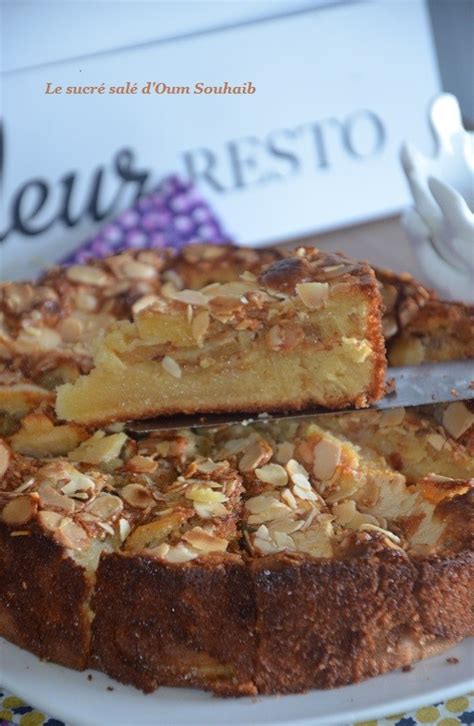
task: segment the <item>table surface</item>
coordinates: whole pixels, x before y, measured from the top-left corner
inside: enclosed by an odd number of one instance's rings
[[[443,703],[439,703],[402,714],[389,714],[386,718],[354,724],[354,726],[417,726],[423,724],[430,724],[434,726],[469,726],[474,723],[474,691],[463,696],[447,700]],[[9,726],[13,724],[21,726],[72,726],[40,711],[0,687],[0,726]],[[348,724],[343,726],[353,726]]]

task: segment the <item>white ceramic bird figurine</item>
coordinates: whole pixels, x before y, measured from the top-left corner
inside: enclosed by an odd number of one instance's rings
[[[474,135],[463,128],[459,104],[452,94],[442,94],[435,99],[430,110],[430,120],[437,147],[435,157],[426,157],[407,143],[401,148],[401,162],[414,199],[414,206],[403,215],[402,223],[429,280],[445,297],[474,303]]]

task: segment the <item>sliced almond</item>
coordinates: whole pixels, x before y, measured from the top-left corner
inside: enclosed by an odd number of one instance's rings
[[[474,413],[470,411],[462,401],[450,403],[443,413],[442,423],[447,432],[455,439],[460,438],[474,423]]]
[[[279,549],[275,542],[272,540],[263,539],[259,537],[255,537],[253,541],[253,545],[256,551],[264,555],[267,554],[271,554],[275,553],[279,551]]]
[[[197,515],[203,519],[209,519],[213,518],[224,517],[228,515],[228,511],[224,505],[220,502],[202,503],[193,500],[193,506],[195,510]]]
[[[151,265],[131,259],[125,262],[122,267],[122,273],[128,278],[134,280],[136,279],[151,280],[155,279],[157,275],[157,270]]]
[[[123,502],[118,496],[108,493],[103,492],[96,497],[86,508],[87,512],[96,516],[103,520],[111,520],[119,515],[123,509]]]
[[[21,496],[13,499],[8,502],[3,509],[1,514],[1,518],[4,523],[10,525],[23,525],[29,522],[35,514],[37,510],[37,500],[29,496]]]
[[[27,310],[33,301],[34,295],[34,291],[32,285],[25,283],[12,283],[14,284],[5,285],[4,288],[5,301],[12,312],[19,314]]]
[[[130,524],[127,519],[123,518],[120,518],[118,523],[119,527],[119,532],[120,540],[122,543],[126,540],[130,533],[131,529]]]
[[[118,433],[107,435],[102,431],[97,431],[94,435],[82,443],[75,449],[68,454],[69,459],[76,462],[95,464],[107,463],[119,457],[121,450],[127,439],[126,433]]]
[[[195,339],[200,346],[204,339],[209,328],[210,322],[210,316],[208,310],[203,310],[198,313],[194,318],[191,326],[192,334]]]
[[[123,499],[131,506],[138,509],[146,509],[156,503],[147,488],[139,484],[128,484],[119,491]]]
[[[405,417],[405,408],[401,407],[401,408],[388,409],[381,412],[381,415],[379,421],[379,425],[382,427],[392,427],[400,425],[403,421]]]
[[[187,499],[205,504],[217,502],[221,503],[228,501],[228,497],[222,493],[216,491],[210,487],[197,485],[193,485],[187,490],[185,495]]]
[[[298,506],[298,504],[296,500],[294,495],[289,488],[286,488],[282,491],[281,496],[282,499],[291,509],[296,510]]]
[[[251,471],[265,463],[273,456],[273,448],[264,440],[258,440],[253,442],[247,447],[243,456],[240,460],[238,469],[242,472]]]
[[[296,546],[294,541],[287,533],[276,531],[273,538],[275,543],[280,551],[287,550],[295,550]]]
[[[270,533],[280,532],[290,534],[301,529],[304,523],[300,520],[293,518],[287,517],[285,518],[276,520],[270,524],[268,528]],[[313,509],[315,515],[318,514],[318,509]]]
[[[360,531],[374,532],[382,534],[390,540],[395,543],[399,545],[401,544],[401,539],[396,535],[390,531],[382,528],[376,525],[368,523],[363,523],[359,528]]]
[[[259,524],[269,522],[287,517],[292,511],[287,505],[275,498],[269,497],[267,506],[263,506],[263,502],[255,502],[259,498],[256,497],[246,502],[246,506],[247,510],[252,512],[248,517],[248,524]]]
[[[288,475],[284,467],[278,464],[269,463],[262,467],[255,469],[255,474],[258,479],[263,482],[268,483],[276,487],[284,487],[288,482]]]
[[[64,518],[62,514],[52,511],[44,510],[39,512],[37,517],[39,524],[43,526],[46,529],[53,532],[57,529]]]
[[[226,461],[222,462],[215,462],[210,459],[209,460],[197,462],[196,467],[199,472],[206,474],[212,474],[218,471],[224,470],[228,468],[228,464]]]
[[[0,440],[0,477],[3,477],[9,466],[10,458],[10,451],[4,442]]]
[[[226,551],[228,544],[227,540],[216,536],[197,526],[182,535],[182,539],[189,543],[196,549],[206,553],[215,551],[222,552]]]
[[[179,380],[182,376],[182,372],[181,368],[177,362],[173,358],[169,356],[164,356],[161,362],[163,369],[168,373]]]
[[[82,550],[88,545],[90,541],[84,529],[73,521],[68,518],[63,518],[58,528],[54,534],[54,538],[59,541],[67,548],[75,550]]]
[[[198,306],[202,306],[207,307],[209,302],[208,298],[200,291],[186,289],[179,291],[175,292],[169,295],[170,298],[174,300],[182,303],[187,304]]]
[[[342,449],[341,444],[335,440],[323,438],[315,446],[313,452],[314,457],[313,472],[316,477],[321,481],[325,481],[329,479],[333,476],[340,461]]]
[[[154,304],[159,301],[159,296],[152,294],[147,294],[137,300],[132,306],[132,311],[134,316],[138,314],[141,311]]]
[[[101,287],[107,285],[109,278],[107,274],[101,269],[85,265],[71,265],[66,271],[66,275],[68,279],[74,282],[87,285],[99,286]]]
[[[308,501],[317,501],[318,498],[317,495],[311,488],[308,484],[307,480],[305,480],[305,487],[298,483],[295,483],[293,489],[293,494],[300,499]]]
[[[289,442],[284,442],[277,445],[277,450],[275,456],[276,461],[280,464],[286,464],[294,455],[295,445]]]
[[[158,464],[152,457],[139,455],[135,455],[128,460],[127,465],[127,469],[134,472],[141,473],[152,473],[157,470]]]
[[[53,350],[59,347],[61,343],[61,338],[58,332],[52,328],[44,327],[39,327],[29,326],[28,328],[21,331],[17,338],[17,347],[24,352],[28,352],[34,349],[39,349],[43,351]]]
[[[280,503],[278,499],[270,494],[262,494],[248,499],[245,504],[246,509],[253,514],[257,514],[262,512],[266,510],[271,506]]]
[[[296,284],[296,292],[304,304],[311,309],[315,309],[321,306],[329,297],[329,283],[313,282],[304,282]]]
[[[356,514],[356,505],[355,501],[351,500],[347,500],[343,502],[338,503],[333,506],[333,512],[336,518],[336,522],[342,526],[349,524],[354,518]]]
[[[182,543],[180,543],[174,547],[170,547],[166,554],[161,555],[163,559],[169,562],[174,563],[184,563],[192,560],[198,557],[200,553],[193,548],[189,547]]]
[[[61,321],[58,326],[58,330],[63,340],[69,343],[73,343],[78,341],[81,337],[84,327],[82,321],[77,318],[72,317],[68,317]]]
[[[78,471],[73,469],[69,474],[69,482],[61,487],[61,492],[67,496],[74,496],[79,492],[87,492],[95,489],[95,484],[94,480]]]
[[[447,442],[445,437],[440,434],[436,433],[431,434],[427,435],[426,439],[429,444],[437,451],[441,451]]]
[[[53,509],[58,510],[64,514],[71,514],[75,509],[75,503],[70,497],[59,493],[47,482],[42,482],[38,489],[38,494],[40,499],[41,505],[44,509]]]
[[[290,459],[286,464],[286,469],[292,480],[292,482],[295,475],[301,475],[307,478],[308,474],[307,470],[295,459]]]

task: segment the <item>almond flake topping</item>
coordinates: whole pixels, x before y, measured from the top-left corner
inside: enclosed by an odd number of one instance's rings
[[[311,282],[304,282],[296,284],[296,292],[304,304],[311,309],[315,309],[321,306],[329,297],[329,283]]]
[[[440,434],[436,433],[432,433],[427,435],[426,439],[429,444],[437,451],[441,451],[446,443],[446,438]]]
[[[127,463],[126,468],[131,471],[141,473],[152,473],[157,470],[158,464],[153,458],[149,456],[135,455],[129,459]]]
[[[71,317],[65,319],[59,324],[58,329],[61,336],[66,342],[70,343],[77,342],[80,338],[83,332],[83,325],[82,321],[77,318]]]
[[[239,463],[239,471],[244,472],[251,471],[270,460],[273,454],[273,448],[264,440],[258,440],[251,443],[246,449],[244,454]]]
[[[66,269],[66,275],[71,281],[86,285],[101,286],[105,286],[108,281],[108,275],[102,270],[91,266],[73,265]]]
[[[195,510],[197,515],[203,519],[211,519],[220,517],[224,517],[228,514],[228,510],[226,508],[223,503],[217,502],[203,503],[193,500],[193,506]]]
[[[21,496],[11,500],[6,504],[1,513],[1,518],[4,523],[10,525],[23,525],[29,522],[37,511],[37,500],[29,496]]]
[[[182,303],[187,305],[188,304],[198,306],[202,306],[207,307],[209,302],[207,297],[199,291],[186,289],[184,290],[175,292],[169,295],[171,299]]]
[[[222,538],[220,538],[208,532],[201,527],[197,526],[183,534],[182,539],[189,543],[196,549],[203,552],[207,552],[218,551],[223,552],[227,549],[228,541]]]
[[[451,436],[455,439],[460,438],[474,423],[474,414],[466,406],[463,402],[459,401],[448,405],[443,414],[442,422],[444,427]]]
[[[382,528],[373,524],[366,523],[361,525],[359,529],[362,531],[381,533],[390,540],[395,543],[399,545],[401,544],[401,539],[396,535],[390,531]]]
[[[119,457],[120,452],[128,437],[123,433],[118,433],[107,435],[102,431],[97,431],[94,435],[82,443],[75,449],[68,454],[69,459],[76,462],[95,464],[107,463]]]
[[[141,311],[151,306],[159,300],[158,296],[153,294],[148,294],[138,299],[132,306],[132,311],[135,316]]]
[[[130,279],[138,279],[151,280],[156,278],[157,272],[153,266],[131,259],[126,261],[122,268],[122,271],[125,276]]]
[[[170,547],[165,543],[161,547],[160,556],[165,560],[172,563],[182,563],[193,560],[198,557],[200,553],[191,547],[189,547],[182,543],[178,543],[175,547]]]
[[[382,412],[380,418],[379,425],[382,427],[392,427],[400,425],[403,421],[405,417],[405,410],[402,406],[401,408],[388,409]]]
[[[10,452],[6,445],[0,440],[0,478],[4,475],[8,468],[10,459]]]
[[[54,531],[59,528],[60,525],[64,518],[63,515],[52,511],[44,510],[38,513],[38,520],[40,524],[50,531]]]
[[[276,461],[280,464],[286,464],[294,455],[295,445],[289,442],[284,442],[277,445],[277,449],[275,457]]]
[[[87,504],[86,511],[104,520],[109,520],[114,518],[123,511],[123,501],[117,496],[107,493],[102,493],[88,505]]]
[[[185,494],[186,498],[194,501],[206,504],[214,503],[215,502],[220,503],[228,501],[228,497],[222,493],[216,491],[209,486],[191,485]]]
[[[333,476],[340,461],[342,448],[340,442],[330,439],[322,438],[315,446],[313,452],[314,457],[313,472],[316,477],[321,481],[325,481],[329,479]]]
[[[131,506],[140,509],[146,509],[154,504],[155,501],[147,489],[147,488],[139,484],[129,484],[121,489],[121,497]]]
[[[198,345],[202,345],[202,343],[209,328],[210,322],[210,316],[208,310],[203,310],[198,313],[194,318],[192,322],[192,334],[195,339],[198,343]]]
[[[61,488],[62,493],[67,496],[74,496],[79,492],[84,492],[96,489],[95,486],[94,480],[78,471],[72,468],[69,473],[69,482],[63,486]]]
[[[284,487],[288,481],[288,475],[285,469],[281,465],[277,464],[269,463],[255,470],[255,475],[260,481],[271,484],[277,487]]]
[[[123,518],[120,518],[118,523],[119,527],[119,531],[120,541],[123,543],[127,538],[130,533],[131,529],[130,525],[127,519]]]
[[[162,366],[167,373],[178,379],[182,378],[182,372],[181,368],[177,362],[173,358],[169,356],[165,356],[161,362]]]

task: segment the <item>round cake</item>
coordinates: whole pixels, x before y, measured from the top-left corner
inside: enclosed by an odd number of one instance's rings
[[[40,657],[76,669],[93,668],[148,692],[161,685],[200,687],[225,696],[297,692],[352,683],[438,653],[473,633],[473,411],[461,400],[442,407],[328,414],[295,422],[258,420],[253,423],[132,435],[123,422],[96,426],[58,418],[55,409],[56,387],[89,373],[99,337],[116,321],[130,320],[161,296],[179,298],[179,292],[253,279],[295,253],[195,245],[179,253],[136,251],[93,263],[52,270],[37,283],[5,283],[0,287],[1,333],[0,407],[3,437],[0,442],[0,635]],[[444,303],[412,279],[380,270],[377,281],[385,302],[384,332],[398,363],[472,356],[472,311],[461,304]],[[315,288],[303,287],[297,313],[311,292],[312,311]],[[443,324],[443,346],[435,343]],[[293,303],[284,303],[285,316]]]

